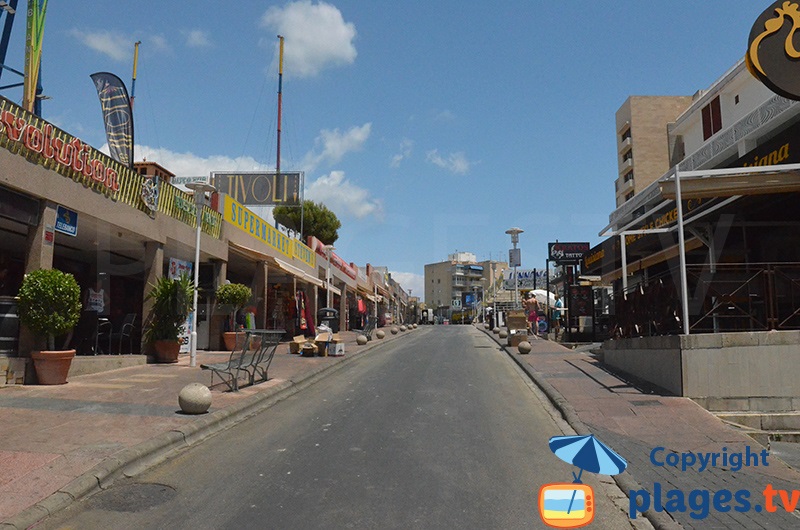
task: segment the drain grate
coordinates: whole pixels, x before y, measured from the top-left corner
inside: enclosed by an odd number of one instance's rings
[[[138,483],[111,488],[94,496],[90,502],[95,508],[107,511],[118,512],[137,512],[144,511],[167,502],[174,498],[177,494],[175,489],[167,485],[150,483]]]

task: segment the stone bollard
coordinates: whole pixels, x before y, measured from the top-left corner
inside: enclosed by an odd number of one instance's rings
[[[484,329],[490,329],[490,324],[488,323],[484,323]]]
[[[500,330],[499,333],[499,338],[503,339],[508,337],[508,332],[505,330]]]
[[[415,329],[419,328],[418,327],[418,325],[419,324],[416,323],[412,324],[412,328]]]
[[[378,339],[383,339],[385,336],[385,332],[382,330],[378,330],[375,332]]]
[[[368,341],[368,339],[365,335],[361,334],[359,334],[356,339],[358,345],[361,346],[366,345]]]
[[[520,354],[529,354],[532,348],[531,344],[527,341],[521,341],[518,345],[518,350]]]
[[[395,335],[399,332],[399,328],[395,326],[394,325],[391,329],[391,333],[394,335]]]
[[[495,327],[493,330],[494,335],[495,334],[499,334],[500,333],[500,329],[499,327]]]
[[[406,325],[401,325],[400,327],[400,331],[403,332],[407,331],[407,329],[408,329]]]
[[[178,398],[179,405],[182,411],[187,414],[202,414],[207,412],[211,405],[212,395],[210,389],[206,386],[200,383],[195,382],[187,385],[180,391]]]

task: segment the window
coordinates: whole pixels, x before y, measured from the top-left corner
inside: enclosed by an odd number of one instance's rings
[[[707,140],[722,128],[720,100],[718,95],[706,106],[702,110],[703,139]]]
[[[633,180],[634,176],[634,174],[633,170],[629,171],[624,175],[624,182],[628,182]]]
[[[629,160],[632,160],[633,156],[633,153],[631,148],[630,150],[629,150],[623,154],[622,161],[623,159],[623,163]]]
[[[625,201],[627,201],[634,197],[634,192],[632,191],[625,195]]]
[[[630,128],[628,128],[622,133],[621,138],[621,142],[625,142],[625,140],[631,138],[631,132]]]

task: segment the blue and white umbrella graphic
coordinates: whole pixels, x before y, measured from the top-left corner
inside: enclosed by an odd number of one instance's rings
[[[564,461],[581,468],[581,475],[584,470],[589,472],[607,475],[615,475],[623,472],[627,466],[626,460],[600,441],[593,434],[582,436],[554,436],[549,441],[549,447],[554,454]],[[580,473],[575,482],[580,483]]]
[[[580,468],[580,472],[576,477],[573,471],[574,483],[581,483],[580,479],[583,471],[607,475],[615,475],[623,472],[627,466],[626,460],[596,438],[593,434],[582,436],[554,436],[549,441],[549,446],[552,452],[562,460]],[[568,509],[568,514],[571,509],[574,500],[575,492],[574,493]]]

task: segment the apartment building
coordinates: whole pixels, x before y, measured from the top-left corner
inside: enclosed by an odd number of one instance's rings
[[[617,208],[636,194],[663,175],[670,167],[670,151],[668,139],[668,126],[691,105],[693,97],[689,96],[630,96],[616,112],[617,151],[618,155],[618,177],[615,182],[615,195]]]
[[[424,274],[425,291],[424,296],[426,305],[431,308],[437,309],[437,315],[446,315],[448,311],[456,311],[469,308],[473,302],[473,297],[481,299],[486,297],[492,285],[502,279],[502,272],[509,267],[506,262],[502,262],[489,260],[478,262],[475,254],[467,252],[460,252],[449,255],[446,261],[425,265]]]

